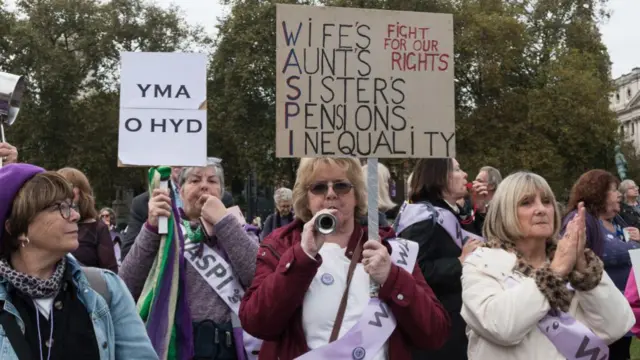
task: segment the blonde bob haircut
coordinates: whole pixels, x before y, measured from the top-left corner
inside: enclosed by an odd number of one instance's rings
[[[323,165],[340,168],[346,172],[347,180],[353,185],[353,189],[356,201],[355,216],[362,216],[367,214],[367,192],[364,178],[360,163],[356,158],[340,158],[321,157],[317,158],[302,158],[298,167],[296,177],[296,181],[293,188],[293,206],[296,217],[307,223],[313,216],[309,208],[308,195],[308,189],[315,181],[319,167]]]
[[[509,242],[514,243],[524,236],[519,225],[518,214],[518,208],[522,200],[528,197],[534,197],[539,193],[542,198],[553,204],[554,211],[553,228],[553,233],[547,241],[555,242],[561,227],[561,221],[559,208],[553,192],[545,179],[537,174],[529,172],[517,172],[510,175],[501,182],[495,193],[488,210],[483,227],[483,234],[486,239],[501,242]]]

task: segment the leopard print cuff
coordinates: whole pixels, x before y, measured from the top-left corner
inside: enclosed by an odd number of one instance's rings
[[[585,255],[587,267],[584,272],[579,272],[574,269],[569,275],[569,281],[573,288],[579,291],[589,291],[595,288],[600,283],[603,272],[603,262],[589,249],[585,249]]]
[[[567,280],[555,274],[548,265],[534,271],[533,277],[539,289],[547,299],[549,301],[551,308],[560,310],[566,312],[568,311],[573,295],[573,293],[566,287]]]

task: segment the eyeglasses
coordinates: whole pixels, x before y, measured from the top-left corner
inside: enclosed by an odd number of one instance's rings
[[[342,181],[339,181],[334,183],[328,182],[318,182],[311,185],[308,188],[311,193],[315,195],[326,195],[331,187],[337,195],[344,195],[350,192],[353,187],[354,186],[350,183]]]
[[[102,219],[107,218],[111,217],[109,215],[109,214],[102,214],[101,213],[100,218],[104,218]]]
[[[57,207],[61,215],[64,219],[68,220],[71,218],[72,210],[79,213],[79,209],[77,205],[75,204],[70,203],[66,202],[60,202],[50,206],[53,207]]]

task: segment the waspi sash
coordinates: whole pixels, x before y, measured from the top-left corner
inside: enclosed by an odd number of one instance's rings
[[[185,239],[185,258],[205,280],[211,287],[224,301],[231,310],[231,318],[237,355],[239,360],[255,360],[259,357],[255,355],[260,349],[262,341],[250,335],[242,330],[238,316],[240,303],[244,293],[244,289],[235,277],[232,267],[225,259],[225,258],[214,249],[202,243],[202,253],[199,254],[200,245]]]
[[[582,323],[575,319],[571,314],[556,310],[551,310],[547,315],[538,322],[537,327],[549,340],[563,357],[564,356],[567,360],[605,360],[609,359],[609,349],[606,343]],[[509,287],[516,287],[519,283],[510,277],[504,283]]]
[[[476,239],[484,242],[486,240],[480,236],[467,231],[462,228],[457,218],[449,210],[439,207],[434,206],[428,202],[411,203],[405,202],[401,207],[394,226],[394,230],[398,234],[410,226],[419,222],[431,219],[439,224],[449,235],[460,248],[470,239]]]
[[[298,360],[314,360],[343,359],[366,360],[371,359],[379,352],[393,332],[396,326],[396,320],[388,305],[376,298],[371,298],[360,319],[345,335],[333,342],[317,348],[295,359]],[[415,242],[399,238],[388,241],[392,249],[391,258],[392,262],[411,274],[416,262],[419,245]]]

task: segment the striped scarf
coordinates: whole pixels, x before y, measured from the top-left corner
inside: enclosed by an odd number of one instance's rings
[[[193,332],[191,316],[186,295],[185,259],[181,250],[184,246],[184,237],[179,225],[180,216],[176,205],[175,194],[172,199],[172,215],[168,221],[168,234],[161,235],[160,246],[152,267],[146,281],[137,305],[139,313],[146,325],[148,335],[160,360],[184,360],[191,359],[194,353],[193,344]],[[149,193],[160,186],[160,180],[169,180],[171,170],[168,166],[149,169]]]

